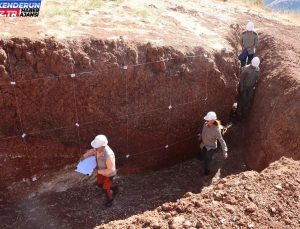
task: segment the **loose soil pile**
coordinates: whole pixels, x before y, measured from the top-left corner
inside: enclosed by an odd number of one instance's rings
[[[260,174],[254,171],[244,172],[240,174],[226,177],[208,187],[203,189],[200,194],[194,194],[190,192],[186,193],[182,199],[178,200],[174,203],[165,203],[154,210],[122,220],[112,222],[98,226],[97,229],[114,228],[170,228],[174,229],[183,228],[283,228],[300,228],[300,220],[299,215],[294,213],[299,212],[300,202],[300,193],[299,189],[300,185],[299,172],[300,163],[291,159],[281,158],[280,160],[272,164]]]

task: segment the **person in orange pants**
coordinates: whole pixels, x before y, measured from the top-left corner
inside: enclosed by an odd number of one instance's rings
[[[97,184],[102,187],[105,192],[107,199],[105,206],[109,207],[112,205],[114,198],[118,191],[117,186],[113,187],[113,179],[116,174],[115,157],[114,153],[108,145],[108,141],[105,135],[97,135],[91,143],[92,149],[88,150],[82,157],[81,160],[90,156],[96,156],[97,166],[95,170],[97,173]]]
[[[113,178],[115,177],[108,177],[101,175],[103,174],[98,174],[97,177],[97,185],[98,183],[99,187],[102,187],[105,192],[107,199],[108,202],[107,205],[111,205],[112,202],[114,197],[116,194],[117,190],[117,186],[114,186],[113,188]]]

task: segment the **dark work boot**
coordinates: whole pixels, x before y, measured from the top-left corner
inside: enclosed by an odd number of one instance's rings
[[[104,207],[111,207],[113,204],[113,199],[109,200],[107,200],[104,205],[106,206]]]
[[[107,200],[104,205],[107,207],[111,207],[113,203],[113,197],[114,199],[113,192],[110,188],[109,190],[106,190],[106,196]]]
[[[118,186],[115,186],[111,188],[113,193],[113,198],[115,198],[115,197],[118,193],[119,191]]]

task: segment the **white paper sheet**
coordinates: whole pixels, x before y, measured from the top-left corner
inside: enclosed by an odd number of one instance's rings
[[[96,160],[95,156],[91,156],[81,161],[77,166],[75,170],[76,171],[80,173],[81,173],[91,176],[95,167],[96,167]]]

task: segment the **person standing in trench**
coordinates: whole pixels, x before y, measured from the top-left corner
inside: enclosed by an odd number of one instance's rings
[[[100,187],[104,190],[106,195],[107,201],[105,204],[106,207],[110,207],[112,205],[114,198],[118,191],[118,187],[116,186],[113,187],[113,179],[116,174],[115,157],[114,153],[108,145],[108,141],[105,135],[97,135],[91,143],[92,149],[88,150],[81,158],[82,160],[90,156],[96,156],[97,168],[93,171],[97,172],[97,182]]]
[[[250,64],[255,55],[256,47],[258,43],[259,40],[258,35],[254,30],[254,23],[250,21],[249,21],[246,26],[246,31],[245,31],[241,34],[240,41],[242,48],[242,52],[239,58],[241,62],[241,67],[245,66],[246,64]]]
[[[259,74],[259,70],[260,60],[258,57],[254,57],[251,62],[251,65],[248,65],[242,68],[241,77],[240,75],[239,90],[238,94],[237,113],[238,117],[242,118],[243,117],[248,113],[251,106],[252,101],[254,97],[256,87],[258,79]]]
[[[211,164],[213,154],[216,152],[217,148],[217,139],[220,143],[223,151],[223,155],[224,159],[227,159],[228,155],[228,151],[226,143],[223,138],[221,132],[222,126],[220,122],[217,118],[217,116],[215,112],[212,111],[207,113],[207,114],[204,118],[206,121],[203,126],[201,135],[200,133],[198,134],[199,138],[201,151],[200,152],[199,159],[204,160],[204,175],[209,175],[210,173],[210,162]]]

